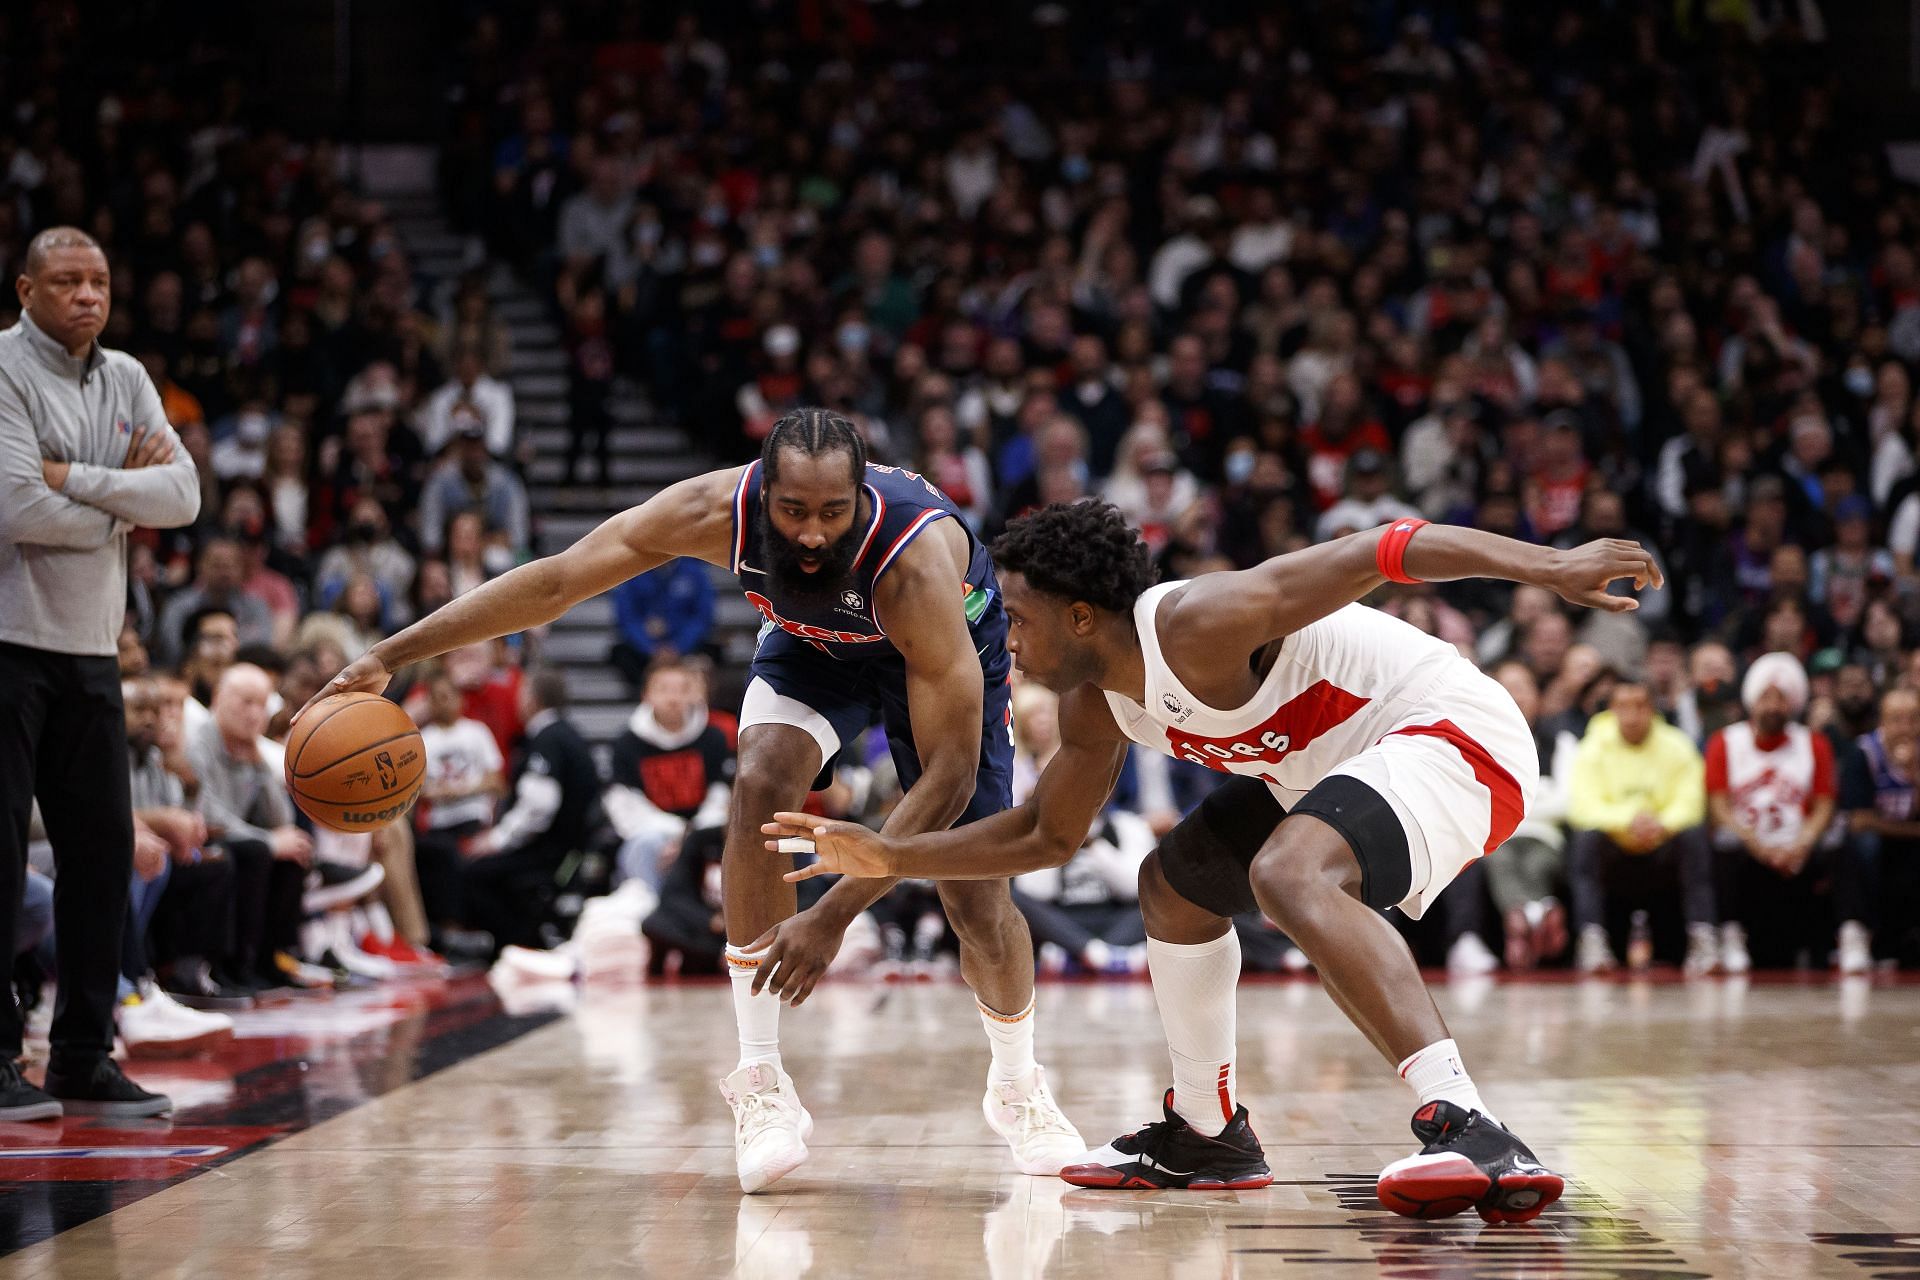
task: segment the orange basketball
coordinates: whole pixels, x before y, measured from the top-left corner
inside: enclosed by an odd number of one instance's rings
[[[411,718],[395,703],[378,695],[351,691],[319,700],[294,726],[286,743],[285,778],[293,800],[314,822],[343,833],[370,832],[408,813],[423,783],[426,763],[423,741]]]

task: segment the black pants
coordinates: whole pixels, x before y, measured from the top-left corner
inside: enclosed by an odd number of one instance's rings
[[[1066,905],[1034,898],[1014,888],[1011,898],[1028,923],[1035,946],[1051,942],[1078,959],[1092,941],[1098,940],[1118,948],[1133,946],[1146,941],[1145,925],[1138,904],[1133,902],[1107,902]]]
[[[1851,836],[1833,848],[1817,847],[1797,874],[1789,878],[1756,860],[1743,846],[1718,849],[1718,869],[1723,918],[1744,925],[1752,958],[1757,967],[1791,967],[1805,950],[1813,967],[1823,967],[1838,923],[1874,919],[1872,892],[1867,881],[1867,861]]]
[[[561,859],[543,850],[522,850],[481,856],[465,862],[463,880],[466,924],[491,934],[497,946],[540,947],[540,926],[545,918],[547,898]]]
[[[263,841],[242,838],[221,840],[220,844],[233,867],[233,942],[229,967],[235,977],[276,976],[271,962],[275,952],[295,949],[301,919],[305,872],[297,863],[274,858],[270,846]]]
[[[132,867],[133,827],[124,711],[116,658],[63,655],[0,642],[0,904],[0,955],[11,957],[27,862],[27,836],[32,800],[37,796],[58,869],[54,893],[58,988],[50,1040],[55,1057],[74,1059],[107,1054],[112,1048],[122,934]],[[0,1056],[16,1058],[22,1049],[22,1019],[9,991],[0,1001]]]
[[[446,827],[417,832],[415,842],[415,863],[424,909],[431,926],[437,928],[460,921],[464,915],[464,860],[459,846],[464,839],[480,832],[485,825],[476,819]]]
[[[176,863],[171,871],[168,883],[156,909],[151,932],[151,946],[156,966],[163,968],[183,959],[202,959],[219,968],[234,968],[234,865],[228,857],[209,856],[196,863]]]
[[[1686,924],[1715,924],[1719,918],[1713,853],[1704,827],[1682,831],[1664,844],[1641,855],[1626,852],[1599,830],[1574,831],[1568,846],[1568,870],[1572,921],[1576,929],[1592,924],[1606,925],[1616,940],[1627,937],[1631,910],[1647,909],[1663,954],[1678,935],[1671,917],[1677,888],[1681,919]]]
[[[679,951],[682,957],[681,974],[718,974],[726,945],[726,934],[712,929],[713,909],[701,898],[675,894],[664,898],[642,924],[642,932],[652,945],[651,966],[661,966],[668,952]],[[652,972],[663,973],[665,968],[655,967]]]

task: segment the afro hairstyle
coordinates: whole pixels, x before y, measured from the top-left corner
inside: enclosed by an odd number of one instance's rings
[[[1148,546],[1113,504],[1088,498],[1071,504],[1056,503],[1010,522],[1004,534],[993,543],[991,553],[1001,571],[1021,573],[1034,588],[1070,601],[1082,601],[1109,611],[1126,613],[1154,582],[1156,574]]]

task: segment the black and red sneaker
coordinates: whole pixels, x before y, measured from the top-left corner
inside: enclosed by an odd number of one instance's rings
[[[1274,1180],[1244,1106],[1236,1108],[1232,1121],[1217,1137],[1201,1136],[1173,1110],[1171,1088],[1163,1097],[1164,1119],[1118,1138],[1062,1169],[1059,1177],[1076,1186],[1101,1189],[1251,1190],[1267,1186]]]
[[[1547,1170],[1515,1135],[1483,1114],[1443,1100],[1425,1104],[1413,1115],[1412,1131],[1425,1145],[1420,1153],[1390,1164],[1377,1179],[1377,1196],[1385,1207],[1405,1216],[1425,1219],[1449,1217],[1473,1208],[1488,1223],[1523,1223],[1533,1219],[1563,1195],[1564,1177]]]

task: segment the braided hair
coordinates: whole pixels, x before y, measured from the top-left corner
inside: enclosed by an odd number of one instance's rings
[[[853,481],[857,485],[864,479],[868,455],[866,441],[858,429],[846,418],[823,407],[812,406],[795,409],[778,419],[765,439],[761,455],[764,484],[771,486],[778,478],[778,459],[781,451],[794,450],[812,457],[820,457],[833,452],[844,451],[849,455]]]

